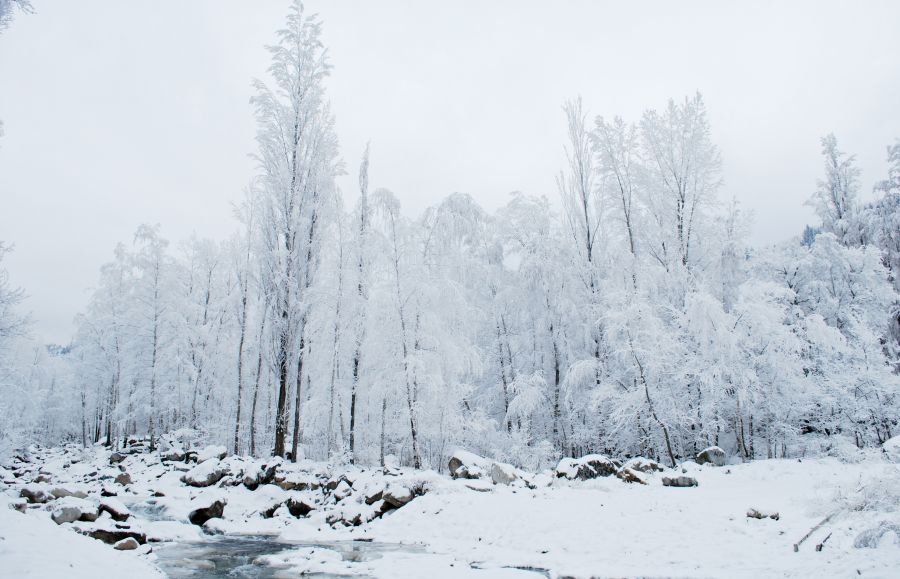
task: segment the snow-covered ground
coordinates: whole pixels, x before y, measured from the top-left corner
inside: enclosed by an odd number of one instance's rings
[[[298,545],[260,558],[288,575],[319,572],[380,577],[748,577],[900,577],[900,467],[879,453],[862,454],[846,462],[831,458],[759,461],[718,467],[687,462],[675,470],[635,472],[646,484],[626,483],[614,474],[578,481],[551,472],[534,475],[489,462],[469,465],[473,479],[454,479],[435,473],[396,469],[364,469],[304,462],[296,465],[220,456],[219,450],[207,451],[202,462],[164,461],[155,452],[113,457],[100,448],[86,450],[38,449],[30,459],[0,471],[4,495],[0,510],[0,577],[155,577],[165,547],[152,551],[153,541],[184,543],[211,540],[212,534],[266,536]],[[121,551],[78,533],[120,527],[145,537],[149,543],[134,551]],[[65,498],[23,506],[21,490],[32,493],[84,492],[85,499]],[[99,512],[97,521],[52,522],[66,505]],[[663,477],[692,476],[698,486],[682,487],[662,486]],[[104,508],[126,506],[132,511],[125,522],[115,522]],[[212,517],[201,526],[189,522],[196,510],[213,506]],[[828,520],[794,551],[794,544],[824,519]],[[561,473],[576,478],[577,465],[564,465]],[[778,518],[751,518],[746,515],[752,509]],[[510,484],[492,484],[491,478],[514,479]],[[221,513],[214,512],[215,502],[222,501]],[[7,508],[18,505],[26,514]]]
[[[76,579],[96,579],[100,577],[125,577],[129,579],[160,579],[164,576],[153,563],[130,552],[118,551],[94,539],[74,533],[55,524],[46,512],[25,515],[12,510],[7,499],[0,497],[0,578],[20,578],[49,579],[55,578]]]

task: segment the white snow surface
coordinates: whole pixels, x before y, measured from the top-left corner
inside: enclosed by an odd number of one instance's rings
[[[126,577],[130,579],[160,579],[165,576],[152,563],[133,552],[116,551],[110,546],[88,537],[80,535],[54,523],[46,512],[23,514],[12,510],[7,499],[0,494],[0,578],[69,579],[97,579]]]

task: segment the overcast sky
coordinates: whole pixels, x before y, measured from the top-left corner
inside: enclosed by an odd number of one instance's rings
[[[334,68],[329,88],[344,156],[351,174],[341,184],[349,201],[355,197],[354,176],[366,140],[372,141],[371,183],[392,188],[412,215],[453,191],[470,193],[487,209],[496,209],[514,189],[555,198],[554,176],[563,163],[563,100],[581,94],[590,113],[637,119],[642,110],[700,90],[707,101],[713,132],[724,158],[725,197],[735,196],[756,214],[753,241],[761,245],[794,236],[812,216],[804,205],[821,173],[818,138],[834,130],[843,148],[858,154],[865,194],[886,171],[885,147],[900,135],[900,2],[481,2],[339,1],[309,0],[307,8],[320,13]],[[173,243],[192,234],[224,239],[235,227],[230,208],[253,173],[254,126],[249,102],[251,78],[264,76],[268,62],[264,47],[282,24],[288,1],[161,0],[123,1],[33,0],[36,14],[19,16],[0,38],[0,115],[7,134],[0,139],[0,238],[17,246],[7,263],[13,281],[27,290],[37,337],[66,343],[103,262],[110,260],[115,242],[129,241],[140,222],[160,223]]]

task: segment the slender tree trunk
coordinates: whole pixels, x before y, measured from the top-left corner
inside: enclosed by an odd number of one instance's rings
[[[302,385],[306,345],[305,340],[305,316],[301,324],[300,333],[301,335],[298,356],[295,396],[294,415],[294,426],[292,435],[291,452],[291,462],[297,462],[298,458],[298,450],[300,434],[300,423],[302,399]]]

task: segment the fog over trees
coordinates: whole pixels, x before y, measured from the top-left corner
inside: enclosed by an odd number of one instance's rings
[[[458,447],[533,470],[554,466],[560,457],[593,454],[652,457],[671,465],[713,444],[745,459],[805,456],[848,445],[877,446],[900,431],[900,140],[886,148],[890,169],[876,184],[862,183],[853,159],[833,134],[822,137],[822,178],[811,185],[809,202],[820,220],[781,245],[752,248],[747,241],[751,220],[721,181],[721,159],[700,93],[650,103],[640,118],[624,119],[575,99],[563,104],[559,120],[567,127],[566,161],[557,178],[558,190],[542,198],[513,193],[504,208],[488,213],[468,194],[453,193],[415,218],[403,212],[388,183],[369,183],[369,166],[378,164],[378,143],[342,160],[326,87],[331,70],[318,19],[296,2],[271,48],[271,65],[251,104],[258,126],[255,154],[259,169],[235,211],[236,231],[231,239],[167,241],[159,224],[145,224],[110,252],[69,345],[48,347],[29,338],[22,291],[1,266],[15,239],[0,243],[0,454],[30,442],[123,445],[130,436],[147,436],[152,446],[162,433],[189,428],[241,455],[281,455],[377,465],[393,454],[405,466],[444,469],[448,455]],[[334,179],[347,171],[359,175],[359,191],[344,197]],[[14,4],[0,1],[0,29],[7,25]],[[860,201],[871,187],[874,201]]]

